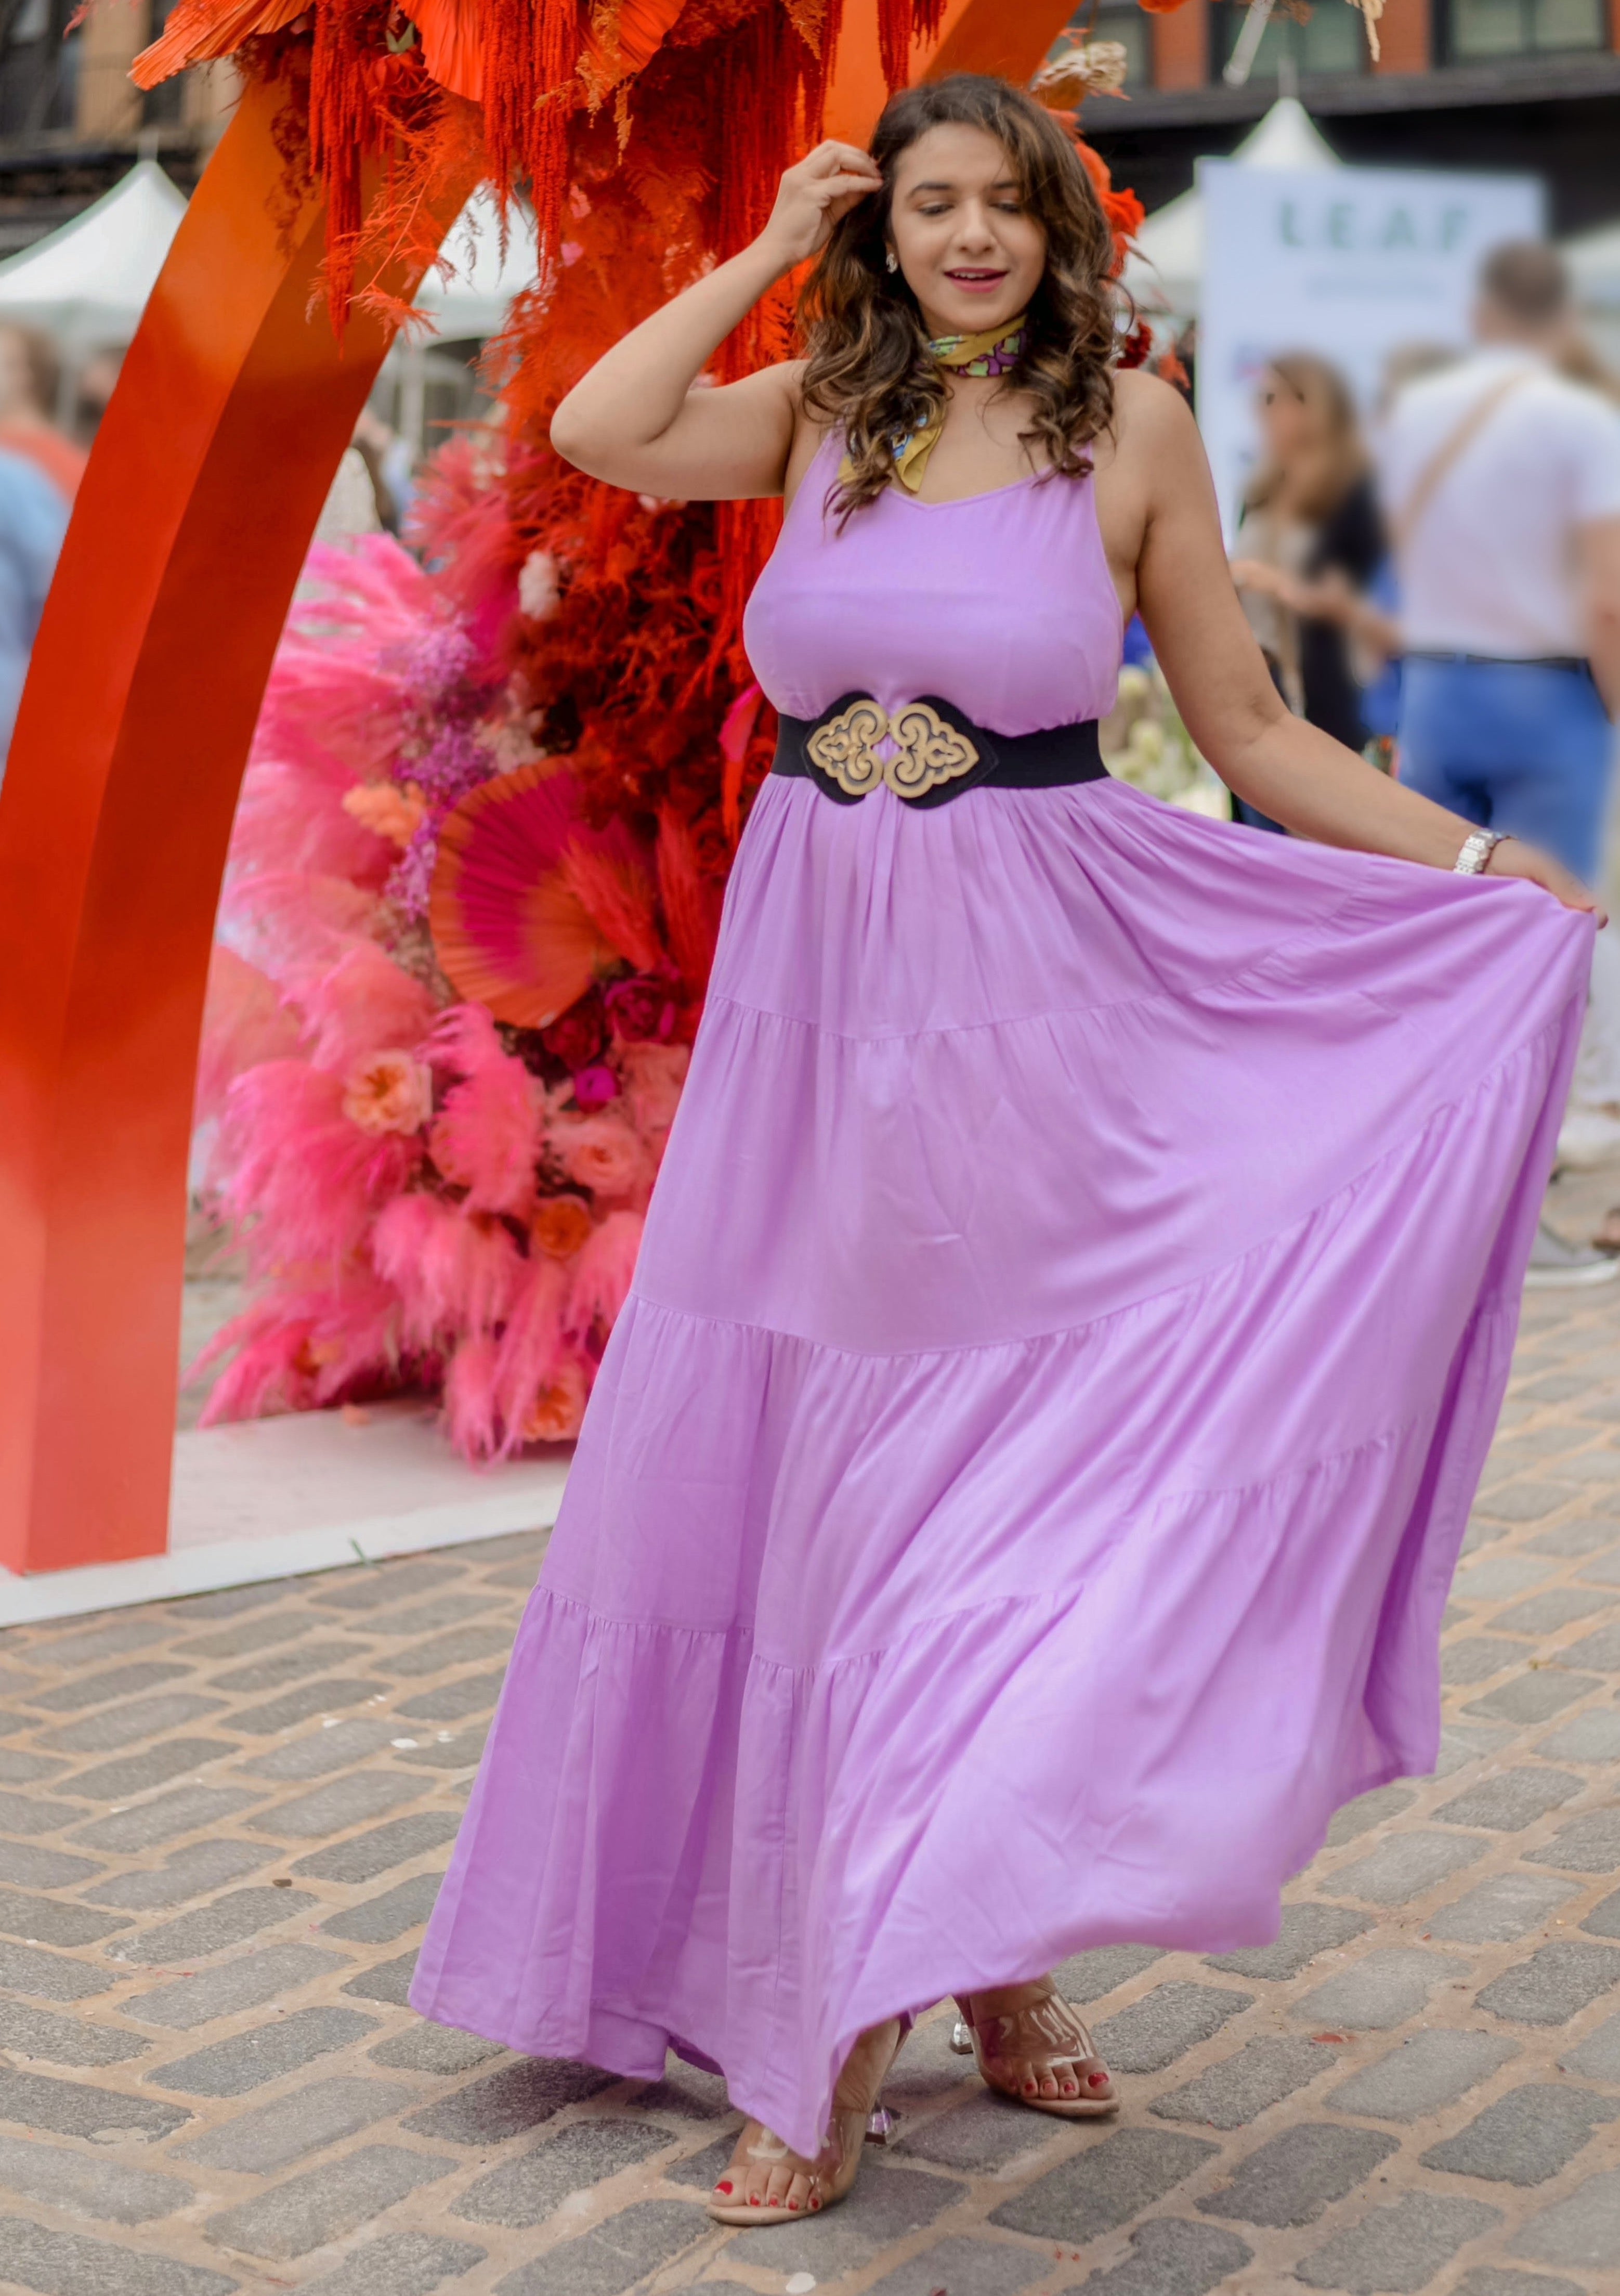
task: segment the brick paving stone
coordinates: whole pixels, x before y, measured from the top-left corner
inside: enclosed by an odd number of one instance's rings
[[[702,2210],[675,2201],[645,2201],[634,2205],[583,2234],[550,2250],[544,2257],[520,2266],[495,2284],[495,2296],[622,2296],[658,2267],[669,2261],[713,2228]],[[749,2234],[751,2254],[774,2235],[767,2230]],[[838,2213],[841,2219],[849,2205],[847,2202]]]
[[[1591,1668],[1607,1673],[1620,1672],[1620,1625],[1609,1624],[1557,1653],[1552,1663],[1576,1668]]]
[[[1597,2128],[1620,2117],[1620,2105],[1573,2086],[1531,2084],[1509,2091],[1451,2138],[1428,2149],[1421,2157],[1424,2166],[1483,2179],[1526,2185],[1539,2184],[1559,2173],[1590,2140]]]
[[[1475,2031],[1437,2029],[1419,2033],[1328,2093],[1326,2102],[1338,2112],[1376,2119],[1407,2121],[1428,2116],[1457,2101],[1518,2052],[1517,2044],[1501,2036]]]
[[[1080,2285],[1092,2296],[1207,2296],[1251,2259],[1253,2251],[1234,2234],[1178,2218],[1151,2218],[1133,2233],[1130,2256],[1111,2268],[1094,2272]]]
[[[387,1963],[375,1965],[343,1984],[344,1993],[356,1997],[402,2007],[407,2005],[410,1984],[414,1972],[416,1952],[414,1948],[410,1952]]]
[[[124,1612],[94,1628],[42,1638],[30,1652],[33,1663],[69,1669],[172,1637],[172,1625],[150,1613]]]
[[[388,1943],[425,1922],[434,1905],[443,1876],[442,1871],[419,1874],[390,1890],[331,1916],[319,1925],[323,1932],[342,1939],[372,1943]]]
[[[97,2159],[68,2149],[0,2135],[0,2187],[10,2194],[81,2217],[132,2225],[160,2219],[190,2205],[194,2196],[193,2187],[175,2177],[151,2173],[110,2159]],[[4,2276],[4,2256],[0,2253],[0,2278]]]
[[[93,1800],[115,1801],[138,1795],[237,1750],[230,1741],[221,1739],[182,1738],[160,1741],[136,1755],[127,1756],[76,1773],[61,1789]]]
[[[82,1892],[86,1901],[134,1912],[165,1909],[219,1888],[265,1864],[272,1853],[264,1846],[239,1841],[220,1839],[195,1842],[170,1855],[159,1868],[117,1874]]]
[[[1328,1847],[1339,1847],[1409,1808],[1417,1798],[1412,1788],[1393,1784],[1363,1795],[1340,1808],[1330,1822],[1325,1841]]]
[[[335,2270],[303,2285],[322,2296],[431,2296],[446,2280],[462,2277],[485,2259],[487,2251],[463,2240],[429,2236],[414,2230],[376,2235],[352,2252]]]
[[[437,1848],[454,1838],[459,1828],[459,1818],[441,1811],[425,1811],[389,1822],[365,1833],[299,1857],[290,1870],[297,1875],[350,1884],[367,1882],[410,1858]]]
[[[422,2021],[374,2046],[367,2054],[373,2062],[387,2068],[449,2076],[466,2070],[492,2056],[503,2054],[501,2045],[475,2035]]]
[[[6,1792],[0,1792],[0,1832],[26,1836],[54,1831],[84,1814],[81,1810],[70,1804]]]
[[[8,1784],[30,1784],[59,1774],[69,1766],[65,1758],[36,1756],[17,1748],[0,1748],[0,1782]]]
[[[224,2098],[239,2095],[342,2047],[376,2030],[376,2019],[342,2007],[314,2006],[290,2013],[278,2021],[242,2031],[147,2073],[146,2079],[184,2095]]]
[[[351,1826],[381,1816],[386,1811],[421,1795],[427,1782],[394,1770],[356,1770],[270,1809],[260,1811],[251,1822],[255,1827],[282,1838],[309,1839],[344,1832]]]
[[[1406,1904],[1485,1854],[1489,1845],[1477,1837],[1425,1832],[1391,1834],[1367,1856],[1328,1876],[1321,1885],[1337,1896],[1353,1897],[1370,1905],[1390,1906]]]
[[[1453,1583],[1452,1594],[1468,1602],[1493,1601],[1511,1597],[1543,1582],[1550,1574],[1549,1568],[1522,1554],[1493,1554],[1478,1562],[1466,1564],[1458,1573]]]
[[[271,1947],[135,1997],[126,2005],[124,2013],[142,2022],[178,2030],[191,2030],[202,2024],[250,2010],[348,1964],[346,1956],[301,1942]]]
[[[1620,1983],[1620,1949],[1573,1939],[1553,1940],[1526,1961],[1503,1972],[1478,1994],[1479,2005],[1500,2017],[1535,2024],[1561,2024]]]
[[[926,2228],[968,2192],[965,2185],[930,2171],[868,2159],[850,2197],[834,2210],[811,2222],[748,2230],[735,2246],[736,2260],[787,2276],[807,2270],[822,2281],[864,2265],[886,2246]],[[544,2284],[544,2296],[551,2296],[550,2282]],[[562,2251],[552,2250],[547,2263]]]
[[[1471,1715],[1531,1726],[1545,1721],[1599,1685],[1599,1677],[1545,1670],[1527,1673],[1470,1702],[1465,1710]]]
[[[1471,2269],[1457,2285],[1452,2296],[1583,2296],[1583,2292],[1575,2283],[1560,2278],[1553,2279],[1542,2275],[1524,2273],[1513,2269],[1485,2267]]]
[[[82,1677],[67,1683],[26,1693],[26,1703],[49,1713],[74,1712],[114,1700],[131,1697],[182,1677],[189,1670],[184,1665],[169,1661],[149,1660],[131,1662],[105,1673]]]
[[[217,2245],[288,2262],[353,2231],[419,2187],[446,2176],[456,2164],[449,2158],[396,2146],[366,2146],[307,2171],[209,2218],[203,2229]]]
[[[299,1611],[290,1607],[249,1619],[234,1627],[177,1644],[178,1653],[187,1660],[222,1660],[241,1656],[282,1644],[306,1631],[308,1622]]]
[[[521,2228],[541,2223],[574,2193],[585,2191],[669,2146],[668,2132],[626,2120],[586,2120],[574,2124],[516,2160],[507,2162],[481,2177],[452,2206],[452,2214],[468,2221]]]
[[[1559,2068],[1575,2072],[1586,2078],[1620,2086],[1620,2014],[1607,2021],[1578,2046],[1559,2058]]]
[[[7,1887],[0,1887],[0,1933],[22,1939],[29,1942],[71,1948],[88,1944],[130,1926],[128,1919]]]
[[[1147,1947],[1117,1946],[1098,1948],[1073,1956],[1060,1964],[1054,1972],[1060,1991],[1068,2001],[1084,2006],[1109,1994],[1164,1956],[1159,1949]]]
[[[130,1701],[106,1709],[43,1734],[39,1743],[68,1754],[110,1751],[161,1731],[176,1728],[220,1710],[223,1700],[194,1693],[173,1693]]]
[[[263,1793],[196,1785],[183,1788],[78,1828],[74,1838],[94,1848],[125,1853],[158,1847],[179,1834],[225,1823],[264,1799]]]
[[[735,2147],[735,2130],[730,2131],[697,2152],[667,2164],[662,2172],[665,2180],[678,2185],[694,2187],[707,2193],[714,2187],[727,2168]]]
[[[1449,1687],[1469,1685],[1490,1678],[1508,1667],[1522,1660],[1527,1654],[1523,1643],[1499,1636],[1475,1634],[1458,1638],[1444,1648],[1442,1659],[1442,1681]]]
[[[159,2255],[143,2254],[126,2246],[50,2229],[25,2218],[0,2218],[0,2255],[4,2256],[6,2277],[14,2284],[45,2296],[229,2296],[242,2284],[235,2278]]]
[[[1508,2244],[1509,2255],[1572,2267],[1612,2267],[1620,2251],[1620,2169],[1590,2177],[1567,2197],[1537,2214]]]
[[[1485,1827],[1501,1831],[1520,1831],[1581,1792],[1583,1781],[1577,1776],[1553,1769],[1527,1767],[1510,1770],[1476,1784],[1436,1809],[1436,1817],[1452,1824]]]
[[[405,1748],[400,1758],[411,1763],[451,1770],[476,1766],[480,1759],[487,1734],[487,1725],[483,1724],[453,1734],[438,1734],[433,1739],[419,1742],[413,1746],[405,1747],[405,1742],[397,1739],[392,1742],[397,1748]]]
[[[302,2085],[292,2094],[235,2117],[176,2147],[176,2156],[201,2166],[245,2173],[266,2174],[283,2167],[308,2152],[335,2143],[403,2110],[414,2100],[417,2091],[404,2086],[356,2076],[339,2076]]]
[[[109,1957],[135,1964],[171,1965],[204,1957],[241,1943],[321,1902],[309,1892],[261,1886],[236,1890],[109,1948]]]
[[[369,1645],[356,1643],[323,1642],[317,1640],[288,1646],[243,1666],[212,1675],[209,1679],[212,1689],[239,1694],[277,1690],[343,1662],[364,1664],[370,1656]]]
[[[148,2097],[134,2096],[91,2084],[12,2069],[0,2069],[0,2120],[32,2128],[99,2140],[113,2135],[157,2139],[171,2134],[193,2118],[189,2111]]]
[[[1613,1598],[1598,1590],[1566,1587],[1545,1589],[1525,1599],[1508,1611],[1498,1614],[1494,1623],[1505,1632],[1537,1636],[1550,1633],[1579,1619],[1591,1615],[1608,1606]]]
[[[1514,1871],[1493,1875],[1430,1918],[1427,1933],[1439,1940],[1468,1943],[1513,1942],[1542,1926],[1575,1891],[1575,1885],[1523,1872]]]
[[[488,1590],[443,1595],[404,1610],[389,1609],[367,1614],[364,1630],[367,1634],[409,1637],[438,1631],[475,1616],[487,1616],[497,1599]],[[507,1647],[512,1636],[507,1632]]]
[[[504,1677],[503,1669],[484,1676],[458,1677],[446,1684],[399,1702],[396,1710],[404,1717],[426,1720],[446,1721],[462,1720],[472,1713],[487,1711],[494,1703]]]
[[[989,2221],[1007,2229],[1076,2247],[1114,2231],[1155,2203],[1218,2154],[1220,2147],[1206,2139],[1125,2126],[1050,2169],[1022,2192],[992,2211]]]
[[[305,1781],[325,1776],[387,1745],[394,1727],[389,1722],[352,1716],[333,1721],[331,1726],[283,1744],[239,1765],[241,1774],[282,1781]]]
[[[273,1581],[224,1588],[209,1595],[181,1597],[168,1606],[167,1614],[183,1629],[216,1618],[230,1618],[249,1611],[272,1606],[285,1599],[287,1589],[281,1582]]]
[[[1391,2292],[1391,2296],[1416,2296],[1466,2242],[1480,2236],[1501,2222],[1501,2211],[1483,2203],[1454,2196],[1412,2191],[1388,2206],[1376,2210],[1342,2231],[1293,2267],[1293,2276],[1309,2287],[1351,2292],[1351,2296],[1378,2296],[1378,2292]]]
[[[941,2288],[961,2292],[961,2296],[1016,2296],[1045,2273],[1047,2259],[1011,2244],[960,2236],[945,2238],[871,2284],[868,2296],[935,2296]],[[1159,2296],[1175,2296],[1166,2283]]]
[[[421,2109],[405,2122],[405,2128],[424,2137],[462,2144],[487,2145],[543,2124],[567,2105],[585,2100],[610,2084],[614,2076],[570,2061],[523,2058]]]
[[[1511,1483],[1481,1498],[1477,1512],[1506,1524],[1523,1524],[1537,1521],[1574,1495],[1573,1486],[1558,1483],[1529,1483],[1515,1485]]]
[[[1053,2134],[1052,2120],[986,2091],[912,2128],[904,2124],[896,2152],[902,2156],[918,2158],[947,2169],[991,2174],[1049,2141]]]
[[[1162,2070],[1199,2043],[1211,2038],[1225,2022],[1252,2005],[1254,1996],[1226,1988],[1184,1982],[1171,1982],[1158,1986],[1142,1998],[1100,2022],[1095,2032],[1098,2049],[1116,2071],[1139,2074]]]
[[[61,2002],[81,1999],[109,1989],[115,1980],[112,1975],[75,1959],[0,1938],[0,1985],[41,1998]]]
[[[0,1997],[0,2050],[61,2065],[88,2068],[125,2062],[147,2053],[152,2043],[144,2037],[38,2010],[28,2004]]]
[[[1228,2129],[1247,2126],[1264,2111],[1306,2085],[1332,2064],[1331,2048],[1306,2038],[1265,2038],[1250,2041],[1242,2050],[1208,2068],[1189,2083],[1154,2102],[1150,2109],[1157,2117]]]
[[[371,1568],[337,1574],[311,1596],[312,1602],[323,1608],[363,1613],[397,1604],[459,1580],[464,1574],[460,1565],[422,1558],[396,1564],[386,1571]]]
[[[1620,1710],[1593,1710],[1576,1717],[1540,1743],[1539,1751],[1559,1760],[1600,1761],[1620,1759]]]
[[[1339,1906],[1308,1902],[1284,1906],[1278,1940],[1273,1945],[1207,1958],[1209,1968],[1248,1978],[1284,1981],[1296,1976],[1321,1953],[1342,1946],[1371,1926],[1370,1917]]]
[[[644,2087],[634,2100],[639,2109],[675,2113],[685,2120],[709,2120],[730,2113],[732,2110],[724,2079],[672,2059],[665,2079]]]
[[[511,1646],[511,1634],[504,1625],[467,1624],[440,1634],[393,1654],[389,1661],[392,1671],[405,1677],[437,1673],[455,1665],[508,1654]]]
[[[1362,2183],[1397,2148],[1396,2140],[1379,2132],[1322,2123],[1303,2123],[1282,2131],[1240,2162],[1231,2182],[1196,2203],[1204,2213],[1257,2225],[1280,2227],[1306,2226]]]
[[[1589,1812],[1567,1823],[1535,1855],[1535,1862],[1567,1871],[1600,1874],[1620,1871],[1620,1806]]]
[[[1321,1983],[1293,2005],[1292,2015],[1319,2028],[1353,2031],[1389,2030],[1419,2012],[1437,1983],[1468,1975],[1469,1963],[1452,1956],[1434,1954],[1410,1948],[1388,1948],[1370,1952],[1359,1961]]]
[[[384,1692],[387,1685],[378,1679],[337,1678],[304,1683],[258,1707],[233,1711],[230,1721],[233,1729],[249,1734],[270,1735],[319,1716],[324,1716],[368,1701]]]

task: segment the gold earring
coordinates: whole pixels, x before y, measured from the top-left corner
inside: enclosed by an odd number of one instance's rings
[[[895,250],[891,250],[887,252],[886,258],[886,267],[890,274],[894,274],[898,268],[897,258]]]

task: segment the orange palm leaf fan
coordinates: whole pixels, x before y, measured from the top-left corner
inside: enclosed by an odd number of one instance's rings
[[[595,918],[580,894],[591,874],[609,875],[620,890],[635,887],[647,872],[633,832],[617,821],[602,831],[588,827],[581,816],[575,777],[544,760],[484,783],[462,799],[442,822],[428,918],[440,966],[460,996],[484,1004],[497,1020],[522,1027],[545,1027],[587,992],[599,977],[642,952],[624,949],[610,934],[613,917]],[[599,865],[594,873],[580,867],[586,858]]]

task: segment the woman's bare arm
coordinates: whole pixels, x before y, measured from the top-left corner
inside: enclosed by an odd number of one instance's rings
[[[738,499],[781,494],[798,417],[798,365],[778,365],[724,387],[700,387],[698,379],[716,348],[774,283],[818,250],[839,216],[881,184],[871,158],[852,145],[826,142],[784,176],[773,216],[757,240],[646,319],[610,350],[560,403],[551,424],[551,441],[560,454],[589,474],[626,488],[675,499]]]
[[[1283,826],[1321,843],[1372,851],[1444,868],[1452,868],[1472,824],[1378,772],[1353,751],[1291,714],[1278,693],[1239,603],[1227,564],[1207,459],[1191,415],[1178,393],[1150,378],[1130,378],[1112,471],[1128,491],[1141,490],[1141,531],[1136,573],[1139,608],[1178,707],[1198,749],[1240,798]],[[1595,909],[1594,898],[1548,856],[1514,840],[1492,854],[1491,873],[1522,875],[1546,887],[1571,908]]]

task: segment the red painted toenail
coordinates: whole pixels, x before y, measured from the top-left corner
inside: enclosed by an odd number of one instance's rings
[[[1109,2077],[1105,2073],[1094,2072],[1088,2076],[1088,2083],[1094,2089],[1108,2087]]]
[[[756,2206],[761,2205],[757,2196],[749,2196],[749,2205]]]
[[[790,2211],[797,2211],[799,2206],[799,2203],[790,2201],[788,2204]]]
[[[717,2192],[729,2196],[732,2193],[733,2187],[731,2182],[720,2182],[716,2187]]]

